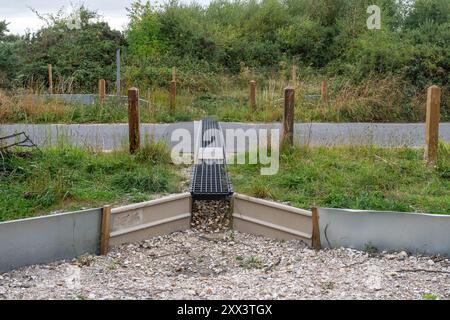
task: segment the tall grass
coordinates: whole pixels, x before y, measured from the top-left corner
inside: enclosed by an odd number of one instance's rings
[[[178,191],[179,178],[170,162],[169,152],[166,146],[160,143],[147,142],[136,155],[130,155],[124,151],[118,151],[110,153],[104,153],[80,149],[66,146],[57,148],[44,149],[40,152],[14,152],[4,153],[0,161],[0,221],[19,218],[48,213],[53,210],[66,211],[99,206],[106,204],[125,204],[149,200],[157,194],[171,193]]]
[[[149,103],[141,103],[140,113],[141,121],[151,123],[163,123],[195,120],[208,115],[215,116],[222,121],[237,121],[280,122],[283,116],[283,91],[286,86],[296,84],[296,107],[295,120],[301,122],[420,122],[425,120],[426,87],[420,91],[415,90],[399,77],[389,77],[382,79],[371,78],[360,84],[355,84],[338,77],[328,79],[328,103],[321,102],[320,96],[322,77],[301,74],[295,82],[279,73],[271,76],[254,75],[244,70],[239,76],[215,75],[207,87],[204,78],[198,86],[192,84],[193,80],[186,81],[187,75],[179,76],[177,91],[177,105],[175,111],[170,110],[168,87],[141,88],[140,96]],[[7,94],[0,91],[0,123],[112,123],[127,122],[127,110],[126,103],[109,102],[104,105],[96,104],[88,106],[77,104],[66,104],[57,100],[34,99],[33,90],[19,91],[20,95]],[[441,113],[443,121],[450,121],[450,88],[446,87],[443,89]],[[257,109],[254,113],[249,110],[249,83],[250,79],[257,79]]]
[[[260,165],[233,165],[229,166],[235,191],[255,196],[286,202],[298,207],[307,209],[313,206],[358,209],[450,214],[450,145],[440,144],[438,165],[433,168],[426,165],[423,160],[423,150],[406,148],[390,149],[371,147],[361,147],[317,148],[299,147],[281,152],[280,172],[274,176],[260,176]]]

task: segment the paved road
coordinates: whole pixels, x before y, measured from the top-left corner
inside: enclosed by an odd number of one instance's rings
[[[413,147],[424,146],[425,124],[383,124],[361,123],[342,123],[338,124],[324,123],[295,124],[295,142],[303,145],[308,144],[313,146],[322,145],[328,146],[341,145],[374,145],[388,147],[406,146]],[[0,125],[0,136],[18,132],[25,131],[35,143],[41,146],[55,145],[62,142],[80,146],[87,146],[99,149],[108,150],[122,148],[128,146],[128,124],[83,124],[63,125],[59,124],[43,125],[11,124],[13,125]],[[142,124],[141,131],[142,139],[150,138],[170,142],[173,131],[177,129],[186,129],[194,136],[194,126],[192,121],[172,124]],[[223,129],[281,129],[281,123],[267,124],[221,123]],[[450,144],[450,123],[440,123],[440,139]],[[227,152],[236,152],[236,150],[227,150]]]

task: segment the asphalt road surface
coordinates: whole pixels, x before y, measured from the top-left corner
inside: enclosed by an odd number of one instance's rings
[[[399,147],[403,146],[414,147],[424,146],[425,136],[425,124],[385,124],[363,123],[304,123],[295,125],[295,144],[315,146],[321,145],[325,146],[348,145],[374,145],[384,147]],[[84,146],[104,150],[110,150],[128,147],[128,124],[45,124],[41,125],[23,124],[9,124],[0,126],[0,136],[5,136],[13,133],[24,132],[39,146],[54,146],[63,143],[79,146]],[[194,141],[194,122],[183,122],[171,124],[141,124],[141,140],[149,139],[162,140],[174,145],[179,141],[171,141],[172,135],[177,129],[184,129],[188,131]],[[221,123],[222,129],[241,129],[245,131],[249,129],[281,129],[281,123],[265,124]],[[450,144],[450,123],[440,123],[440,139]],[[230,147],[226,149],[228,153],[245,151],[243,146]]]

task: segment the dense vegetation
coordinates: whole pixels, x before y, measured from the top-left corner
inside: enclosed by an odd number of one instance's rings
[[[28,33],[21,37],[14,36],[4,37],[7,26],[6,22],[0,22],[0,85],[4,87],[23,86],[29,86],[36,89],[47,84],[48,77],[47,68],[48,63],[53,65],[53,74],[56,90],[64,92],[73,90],[91,92],[96,85],[99,79],[103,78],[112,83],[115,79],[115,56],[116,48],[122,46],[125,42],[123,35],[118,31],[111,30],[107,23],[99,20],[97,14],[82,7],[79,11],[81,29],[72,29],[67,22],[69,18],[65,16],[60,12],[54,15],[40,16],[48,25],[33,34]]]
[[[307,209],[314,205],[323,207],[412,212],[450,214],[450,146],[442,144],[440,148],[440,159],[436,169],[422,165],[423,151],[406,148],[400,149],[386,149],[371,147],[312,148],[300,147],[282,153],[279,173],[274,176],[263,176],[259,174],[261,165],[239,165],[229,166],[235,191],[261,198],[272,199],[287,202],[297,207]]]
[[[20,37],[7,35],[7,22],[0,22],[0,86],[5,88],[46,87],[48,63],[54,66],[56,86],[59,91],[94,92],[99,78],[106,78],[111,92],[114,86],[115,50],[122,47],[122,67],[123,89],[134,84],[146,93],[148,88],[167,88],[172,66],[178,66],[179,91],[198,96],[210,93],[207,103],[218,104],[230,114],[223,117],[241,120],[252,116],[236,116],[239,104],[221,103],[222,100],[239,99],[246,94],[249,78],[256,78],[259,87],[270,93],[274,81],[283,85],[290,81],[291,65],[298,65],[297,80],[303,88],[310,86],[317,87],[324,76],[330,80],[331,114],[315,114],[302,120],[349,121],[423,121],[423,105],[426,87],[433,84],[443,86],[443,120],[450,120],[450,2],[446,0],[214,0],[206,7],[196,4],[184,5],[175,0],[159,6],[134,1],[129,10],[130,23],[123,33],[113,30],[93,12],[81,6],[81,30],[72,30],[67,27],[68,17],[60,13],[42,17],[48,24],[37,32]],[[366,24],[369,14],[366,9],[373,3],[381,7],[382,30],[369,30]],[[278,121],[278,110],[275,117],[256,117]]]

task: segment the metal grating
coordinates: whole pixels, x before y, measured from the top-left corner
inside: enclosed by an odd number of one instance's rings
[[[194,199],[203,200],[218,200],[226,198],[232,195],[233,193],[232,187],[229,180],[225,164],[213,164],[201,163],[194,166],[192,174],[191,188],[190,191]]]
[[[190,191],[193,199],[200,200],[217,200],[226,199],[234,193],[227,173],[225,159],[221,160],[214,160],[202,159],[196,165],[195,163],[192,171]],[[223,138],[221,134],[215,134],[215,130],[217,130],[221,133],[221,129],[219,125],[216,121],[209,119],[204,119],[202,122],[202,140],[199,145],[203,148],[224,148]]]
[[[203,119],[202,122],[202,134],[201,147],[204,148],[208,147],[215,148],[224,147],[221,137],[217,137],[214,133],[217,132],[221,132],[220,126],[219,126],[218,122],[210,119]]]

